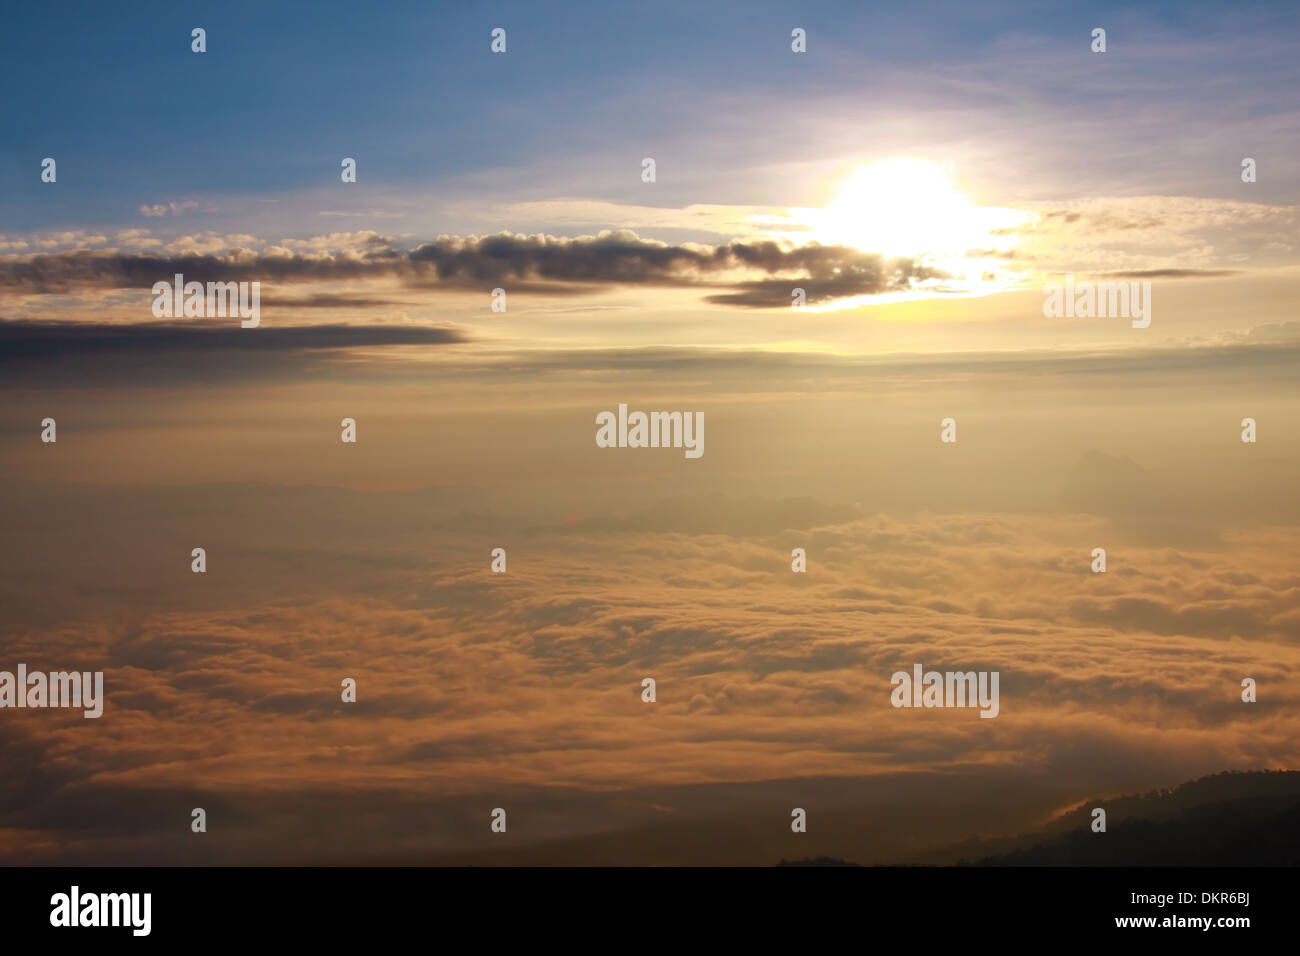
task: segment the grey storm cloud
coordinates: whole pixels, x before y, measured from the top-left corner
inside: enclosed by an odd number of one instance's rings
[[[0,260],[0,290],[32,294],[62,293],[84,288],[131,288],[170,280],[179,272],[189,281],[318,281],[394,276],[414,286],[477,288],[488,282],[564,283],[569,291],[610,284],[729,287],[734,291],[710,297],[723,304],[758,307],[786,304],[790,299],[790,281],[802,283],[811,301],[905,289],[914,280],[940,276],[908,259],[892,260],[845,246],[810,244],[796,247],[771,241],[739,241],[713,246],[689,244],[673,245],[641,238],[627,231],[591,237],[565,238],[503,234],[483,237],[441,237],[404,252],[378,236],[360,251],[298,255],[267,255],[239,249],[224,255],[157,256],[81,250]]]

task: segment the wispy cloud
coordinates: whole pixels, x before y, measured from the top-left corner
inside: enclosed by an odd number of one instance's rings
[[[145,204],[139,207],[140,213],[149,218],[161,218],[169,215],[173,216],[199,208],[199,203],[193,200],[185,200],[180,202],[173,201],[164,203]]]

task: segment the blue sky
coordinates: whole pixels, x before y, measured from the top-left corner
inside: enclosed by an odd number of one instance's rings
[[[482,341],[533,346],[576,342],[811,347],[866,351],[970,347],[1131,342],[1120,326],[1064,327],[1037,314],[1042,284],[1064,273],[1162,272],[1162,331],[1177,313],[1180,336],[1235,335],[1291,319],[1300,179],[1300,58],[1295,57],[1300,11],[1294,4],[1217,5],[907,4],[399,4],[163,4],[19,10],[0,39],[0,79],[8,92],[0,148],[0,269],[8,279],[2,317],[42,321],[81,317],[127,323],[141,315],[141,286],[174,273],[169,260],[202,255],[278,282],[278,324],[326,321],[460,322]],[[930,264],[962,276],[917,290],[926,312],[890,303],[894,284],[867,281],[866,302],[848,297],[814,325],[776,308],[757,319],[731,310],[745,295],[721,296],[692,270],[626,283],[627,258],[586,285],[516,288],[510,315],[483,324],[481,284],[471,270],[435,287],[389,269],[391,258],[448,235],[443,261],[463,239],[508,233],[572,240],[609,231],[633,236],[626,248],[637,268],[657,255],[655,244],[782,240],[849,245],[868,257],[835,260],[873,272],[868,256],[931,253]],[[957,195],[935,204],[924,176],[841,202],[852,177],[902,156],[949,169]],[[787,285],[788,268],[715,280]],[[883,248],[891,233],[923,234],[926,250]],[[566,245],[568,280],[581,275],[590,247]],[[619,320],[595,330],[584,318],[598,310],[619,310]],[[1012,250],[991,248],[1004,222],[1017,227]],[[808,53],[790,52],[792,27],[808,30]],[[58,183],[40,182],[40,160],[57,159]],[[190,29],[207,29],[207,53],[190,52]],[[341,158],[357,159],[358,182],[340,182]],[[31,278],[33,256],[67,280]],[[507,54],[490,52],[490,31],[508,30]],[[1258,182],[1241,182],[1242,157],[1258,160]],[[1089,51],[1093,27],[1107,29],[1107,53]],[[641,182],[642,158],[657,160],[655,183]],[[518,253],[530,263],[555,254],[540,246]],[[860,306],[897,319],[865,325]],[[140,269],[139,257],[161,256],[155,276]],[[374,265],[364,276],[349,265],[358,256]],[[100,271],[93,283],[78,273],[87,261]],[[818,216],[839,203],[833,230]],[[1223,279],[1222,294],[1197,283]],[[984,224],[969,243],[967,220]],[[950,294],[981,296],[945,305]]]
[[[1151,186],[1215,195],[1212,174],[1201,174],[1189,148],[1213,156],[1213,132],[1249,120],[1259,131],[1252,142],[1224,142],[1225,162],[1244,151],[1272,149],[1271,171],[1256,191],[1258,199],[1294,199],[1296,9],[1292,4],[1236,6],[1229,13],[1207,4],[1144,5],[1136,14],[1125,4],[909,4],[892,10],[857,3],[633,4],[328,4],[134,4],[119,8],[22,7],[11,14],[0,42],[0,74],[9,93],[0,158],[0,220],[7,231],[135,221],[139,204],[197,196],[282,196],[336,184],[342,155],[359,159],[359,189],[424,187],[492,169],[515,170],[501,183],[533,182],[532,199],[575,194],[618,199],[623,186],[599,161],[608,154],[659,156],[665,172],[654,202],[801,202],[806,189],[755,172],[767,162],[812,159],[851,148],[868,155],[875,144],[927,146],[938,133],[987,134],[1022,157],[1041,149],[1061,171],[1058,150],[1073,121],[1087,133],[1069,145],[1084,175],[1132,184],[1149,165]],[[1201,122],[1179,115],[1183,137],[1169,143],[1144,116],[1181,114],[1196,105]],[[1108,27],[1110,50],[1104,65],[1088,59],[1087,34],[1095,24]],[[49,154],[60,162],[58,194],[40,188],[38,161]],[[1056,180],[1030,176],[1032,162],[1016,173],[1020,192],[1047,191]],[[809,30],[809,55],[791,56],[788,35],[795,24]],[[508,29],[509,53],[489,54],[489,30]],[[208,53],[189,52],[189,29],[207,29]],[[1107,143],[1089,126],[1101,111],[1107,115]],[[490,196],[490,179],[468,195]],[[1036,123],[1043,141],[1023,141]]]

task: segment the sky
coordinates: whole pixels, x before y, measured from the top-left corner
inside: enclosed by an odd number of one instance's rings
[[[108,700],[101,720],[56,710],[1,710],[0,848],[8,862],[606,862],[763,864],[818,853],[872,862],[957,859],[948,848],[980,835],[1022,835],[1079,804],[1226,770],[1296,768],[1300,666],[1297,368],[1298,10],[1291,4],[710,4],[231,4],[24,8],[0,36],[0,480],[0,667],[103,669]],[[913,665],[1001,673],[1001,713],[892,708],[890,674]],[[599,447],[595,416],[619,406],[703,413],[704,451]],[[153,284],[186,281],[260,283],[258,327],[228,316],[159,316]],[[1145,287],[1146,319],[1048,315],[1047,290],[1063,282]],[[809,809],[809,833],[790,833],[790,808]],[[488,829],[493,807],[509,810],[507,835]],[[190,809],[202,806],[210,832],[190,832]],[[1242,678],[1259,682],[1258,702],[1241,701]]]

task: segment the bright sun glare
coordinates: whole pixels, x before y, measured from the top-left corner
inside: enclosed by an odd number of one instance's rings
[[[981,235],[977,208],[955,189],[947,170],[937,164],[922,159],[892,158],[861,169],[850,176],[834,201],[814,218],[814,237],[824,244],[842,244],[891,256],[910,256],[956,252]]]
[[[846,179],[836,197],[826,208],[791,210],[791,215],[807,226],[809,231],[788,237],[797,242],[815,241],[825,245],[844,245],[889,257],[911,257],[950,275],[942,291],[982,294],[1005,284],[1004,262],[999,256],[1014,248],[1018,241],[1016,230],[1032,217],[1018,210],[977,205],[956,188],[950,170],[937,163],[919,158],[897,157],[860,168]]]

